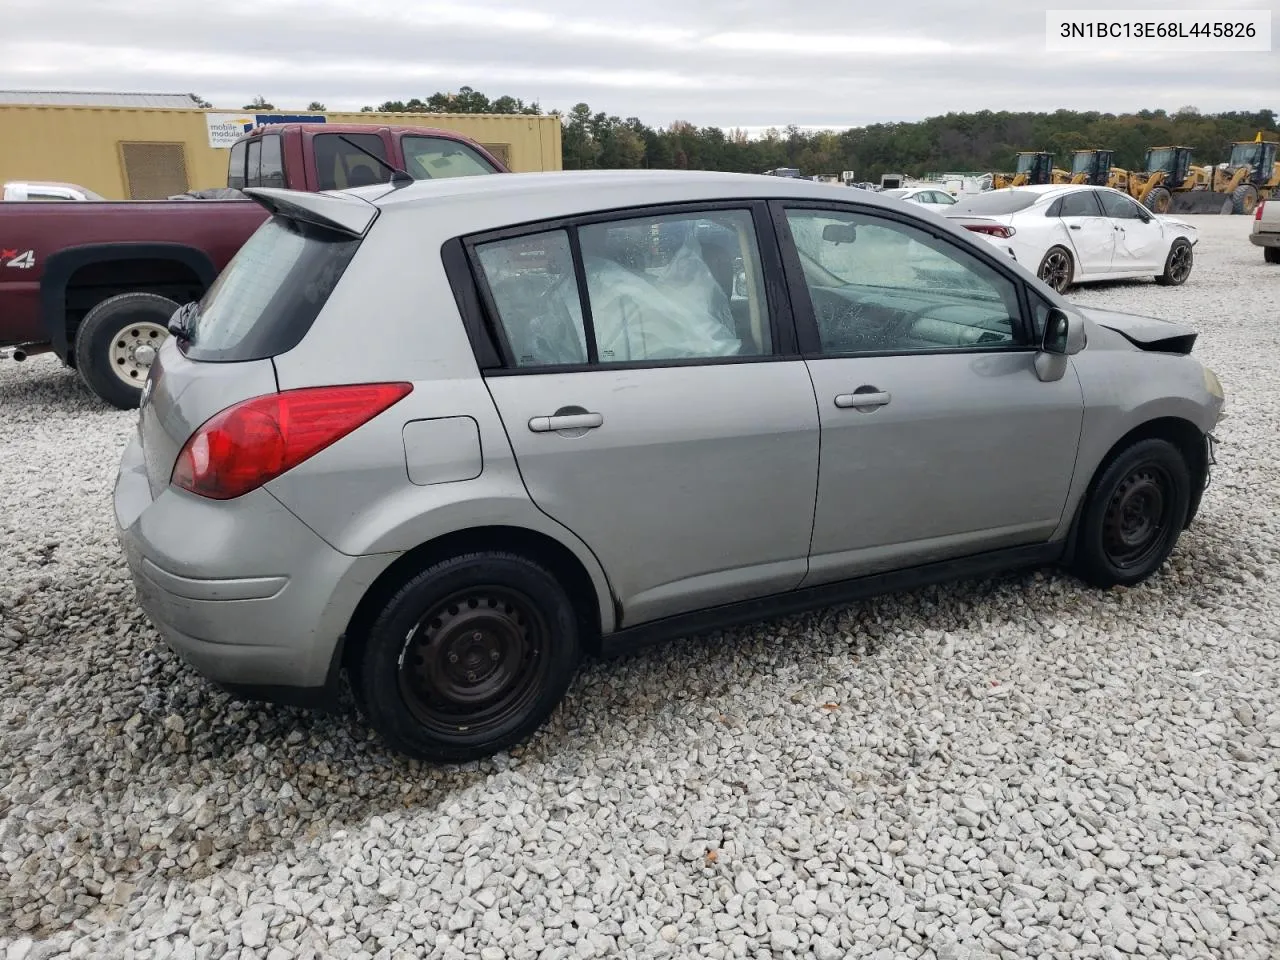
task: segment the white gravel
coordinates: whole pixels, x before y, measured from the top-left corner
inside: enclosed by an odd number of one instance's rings
[[[552,725],[525,748],[478,766],[433,769],[393,757],[351,720],[231,701],[177,661],[136,610],[110,522],[110,485],[134,414],[108,411],[48,357],[0,369],[0,960],[70,957],[157,958],[577,958],[622,956],[960,958],[1087,957],[1275,958],[1280,952],[1280,378],[1280,272],[1246,241],[1246,218],[1203,217],[1195,273],[1181,290],[1139,282],[1076,291],[1078,300],[1191,321],[1203,332],[1197,351],[1218,371],[1230,399],[1220,459],[1202,514],[1161,576],[1133,591],[1093,592],[1066,575],[1028,575],[931,589],[668,645],[619,662],[587,666]]]

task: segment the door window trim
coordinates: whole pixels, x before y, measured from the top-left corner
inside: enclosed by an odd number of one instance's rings
[[[542,220],[451,238],[441,247],[444,266],[482,375],[488,376],[518,376],[565,373],[788,361],[800,360],[797,330],[783,270],[781,250],[764,197],[739,198],[629,206]],[[697,357],[600,363],[598,358],[578,235],[578,227],[636,219],[699,214],[720,211],[745,212],[752,220],[772,341],[771,353],[757,355]],[[482,244],[560,231],[568,235],[590,356],[586,364],[517,365],[475,248]]]
[[[1011,273],[996,251],[961,247],[949,233],[919,219],[890,209],[855,202],[788,198],[770,200],[769,205],[791,301],[801,357],[806,360],[869,358],[891,356],[921,356],[942,354],[979,355],[990,353],[1032,353],[1037,352],[1026,285],[1022,279]],[[1019,315],[1014,318],[1015,343],[989,346],[982,349],[971,347],[942,347],[926,349],[869,351],[854,353],[827,353],[822,348],[821,337],[808,287],[786,215],[792,209],[844,212],[896,222],[921,231],[941,242],[952,246],[982,263],[1015,288]]]

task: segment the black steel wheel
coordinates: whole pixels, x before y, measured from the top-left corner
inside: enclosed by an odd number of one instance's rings
[[[1054,246],[1047,251],[1039,266],[1037,273],[1039,278],[1059,293],[1064,293],[1072,283],[1074,267],[1070,253],[1064,248],[1060,246]]]
[[[463,728],[477,730],[500,726],[524,709],[544,678],[547,662],[544,653],[551,632],[537,605],[520,591],[493,584],[480,584],[453,593],[426,611],[406,637],[399,659],[399,690],[407,707],[424,727],[450,735]]]
[[[1190,504],[1192,479],[1188,465],[1178,448],[1166,439],[1143,439],[1122,450],[1103,467],[1085,498],[1077,534],[1073,568],[1082,579],[1097,586],[1134,585],[1151,576],[1168,559],[1185,524]]]
[[[1191,244],[1185,238],[1178,238],[1172,245],[1166,259],[1164,271],[1156,279],[1159,284],[1169,286],[1178,286],[1186,282],[1192,270],[1193,264],[1193,252]]]
[[[437,563],[413,577],[390,598],[363,637],[354,638],[363,647],[353,655],[353,687],[372,725],[396,751],[437,762],[463,762],[488,756],[524,740],[542,725],[566,692],[578,665],[580,646],[577,614],[563,586],[546,568],[526,558],[501,551],[466,554]]]
[[[1159,547],[1171,521],[1173,503],[1171,478],[1162,466],[1148,462],[1137,466],[1115,488],[1103,518],[1103,545],[1107,558],[1116,569],[1125,571],[1141,567]]]

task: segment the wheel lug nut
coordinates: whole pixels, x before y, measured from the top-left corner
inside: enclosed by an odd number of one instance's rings
[[[470,682],[474,682],[476,679],[476,675],[474,671],[469,671],[467,674],[467,680]]]
[[[481,642],[483,640],[483,636],[481,632],[477,631],[473,633],[473,641],[477,642]]]
[[[490,652],[490,660],[496,662],[499,658],[499,653],[495,650]]]
[[[458,657],[456,653],[451,653],[447,656],[450,663],[458,663]]]

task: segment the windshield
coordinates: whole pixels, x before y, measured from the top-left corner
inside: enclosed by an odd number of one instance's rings
[[[1161,171],[1172,175],[1175,156],[1175,152],[1171,147],[1148,150],[1146,168],[1148,173]]]
[[[1036,159],[1035,154],[1022,154],[1017,157],[1016,173],[1030,173],[1033,167]]]
[[[1005,189],[986,192],[961,199],[946,214],[951,215],[973,214],[980,215],[999,215],[1012,213],[1028,208],[1040,198],[1039,192],[1013,189]]]
[[[1242,143],[1234,145],[1230,155],[1229,166],[1234,167],[1252,167],[1257,163],[1258,154],[1262,147],[1261,143]]]
[[[1092,172],[1094,164],[1095,155],[1092,151],[1076,152],[1073,160],[1072,173],[1085,173]]]

